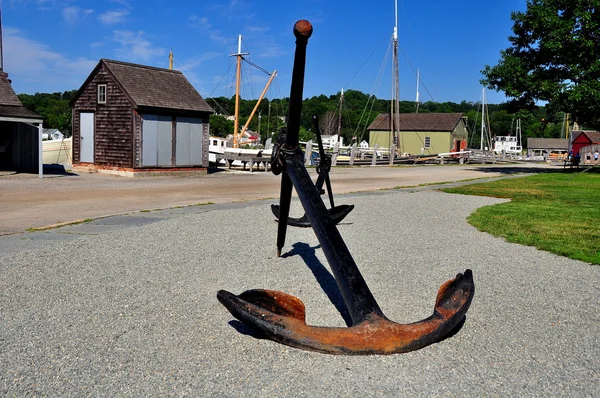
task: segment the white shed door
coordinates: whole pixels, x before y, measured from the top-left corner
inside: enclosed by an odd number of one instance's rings
[[[199,118],[177,117],[176,122],[176,166],[202,166],[202,152],[203,148],[202,129],[202,120]]]
[[[94,163],[94,113],[88,112],[80,112],[80,162],[89,163]]]
[[[170,116],[150,115],[143,115],[142,132],[142,166],[172,166],[172,119]]]

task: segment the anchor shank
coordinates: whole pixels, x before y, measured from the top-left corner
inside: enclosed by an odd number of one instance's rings
[[[293,186],[287,172],[285,170],[282,174],[280,193],[280,200],[278,224],[277,239],[277,257],[281,257],[281,251],[285,243],[290,206]]]
[[[332,270],[338,286],[352,319],[353,324],[357,324],[367,319],[368,315],[375,314],[384,317],[382,312],[359,270],[317,191],[315,189],[312,181],[303,164],[303,152],[297,147],[294,151],[281,151],[285,161],[285,169],[291,180],[298,194],[300,200]]]
[[[287,119],[287,125],[286,146],[291,149],[297,147],[299,143],[299,133],[301,121],[301,112],[305,70],[306,58],[306,50],[309,38],[312,33],[312,27],[308,21],[300,21],[295,25],[294,32],[296,39],[296,46],[291,81],[289,107]]]
[[[283,146],[289,148],[296,148],[299,143],[299,134],[301,114],[306,57],[306,48],[310,37],[312,33],[312,25],[307,21],[302,20],[296,23],[294,27],[294,34],[296,37],[296,47],[292,75],[290,94],[290,101],[287,122],[286,141]],[[292,191],[292,185],[285,169],[282,175],[280,194],[280,216],[278,222],[277,247],[277,256],[281,256],[281,250],[284,245],[285,241]]]

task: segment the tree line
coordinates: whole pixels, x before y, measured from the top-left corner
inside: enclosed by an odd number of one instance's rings
[[[354,139],[358,142],[370,140],[367,128],[379,113],[390,113],[391,105],[390,100],[375,98],[357,90],[349,90],[344,93],[342,101],[340,92],[332,96],[321,95],[308,98],[303,101],[300,136],[301,140],[315,139],[312,115],[319,116],[319,131],[324,135],[341,133],[346,144]],[[552,138],[565,138],[565,112],[548,113],[546,108],[542,106],[514,112],[508,103],[486,104],[486,125],[494,136],[515,135],[516,120],[521,119],[522,139],[525,146],[527,137]],[[467,122],[470,132],[470,147],[479,147],[482,106],[481,102],[437,102],[430,101],[419,104],[418,113],[463,113],[467,118]],[[262,142],[272,135],[276,135],[279,128],[283,127],[289,98],[269,100],[264,98],[248,128],[255,132],[260,132]],[[211,118],[211,135],[224,137],[233,133],[234,125],[233,120],[227,120],[227,116],[234,115],[235,98],[218,97],[207,100],[216,112]],[[252,100],[240,100],[240,118],[240,130],[257,102]],[[417,113],[417,105],[412,101],[400,101],[399,106],[400,113]]]
[[[369,138],[367,128],[379,113],[390,113],[391,104],[389,100],[376,98],[356,90],[347,90],[342,97],[340,93],[328,96],[324,95],[315,96],[304,100],[301,122],[301,140],[316,139],[312,116],[316,115],[320,118],[319,129],[322,135],[328,135],[340,133],[346,143],[350,143],[354,137],[358,143]],[[508,103],[501,104],[488,104],[486,112],[489,117],[489,129],[493,135],[515,135],[515,120],[520,117],[524,146],[528,137],[558,138],[565,137],[565,114],[561,112],[549,114],[544,106],[513,113]],[[71,109],[68,104],[78,90],[53,93],[19,94],[18,96],[25,107],[41,115],[47,128],[57,128],[67,136],[71,136]],[[263,99],[247,129],[260,134],[262,143],[271,136],[276,136],[280,128],[284,127],[289,102],[289,98],[281,99]],[[459,103],[430,101],[419,104],[418,113],[446,113],[459,112],[466,116],[471,133],[470,146],[479,147],[479,131],[481,123],[481,103],[463,101]],[[210,117],[210,135],[224,137],[233,133],[234,123],[231,117],[235,114],[235,98],[216,97],[206,99],[216,113]],[[246,124],[248,118],[256,104],[256,100],[248,100],[240,99],[239,123],[240,129]],[[400,101],[399,108],[401,113],[413,113],[417,111],[416,103],[410,101]]]

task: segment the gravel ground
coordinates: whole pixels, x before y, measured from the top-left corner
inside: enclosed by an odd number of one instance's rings
[[[430,316],[439,285],[468,268],[473,270],[477,291],[463,327],[455,336],[412,353],[387,356],[348,357],[306,352],[254,337],[215,298],[219,288],[237,293],[254,288],[276,289],[297,296],[306,304],[308,324],[343,327],[345,310],[323,254],[311,229],[288,229],[285,257],[275,257],[276,226],[268,206],[273,200],[189,207],[114,217],[48,231],[0,237],[0,395],[13,396],[245,396],[598,396],[600,363],[599,324],[600,268],[492,237],[469,226],[464,219],[478,207],[503,202],[498,199],[445,194],[429,188],[397,190],[337,196],[336,204],[353,203],[357,207],[338,228],[386,316],[400,323],[409,323]],[[294,203],[292,216],[302,215],[298,203]]]

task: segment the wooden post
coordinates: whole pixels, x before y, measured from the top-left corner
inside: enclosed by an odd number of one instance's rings
[[[43,146],[42,141],[43,141],[42,137],[43,133],[43,123],[39,123],[38,126],[38,152],[39,150],[38,159],[39,165],[38,170],[38,174],[39,178],[43,178]]]
[[[310,166],[311,164],[312,146],[313,143],[312,140],[309,140],[306,145],[305,152],[305,164],[306,166]]]
[[[393,144],[391,148],[390,146],[389,157],[389,165],[393,165],[394,161],[396,146],[394,145]]]
[[[332,157],[332,166],[336,166],[337,162],[337,158],[339,153],[339,142],[336,142],[334,145],[334,151]]]
[[[354,163],[354,161],[356,154],[356,150],[357,148],[356,143],[354,143],[351,148],[351,150],[349,164],[351,167]]]
[[[376,165],[377,157],[377,151],[378,153],[379,145],[377,144],[376,143],[374,149],[373,147],[372,161],[371,165],[374,166]]]

